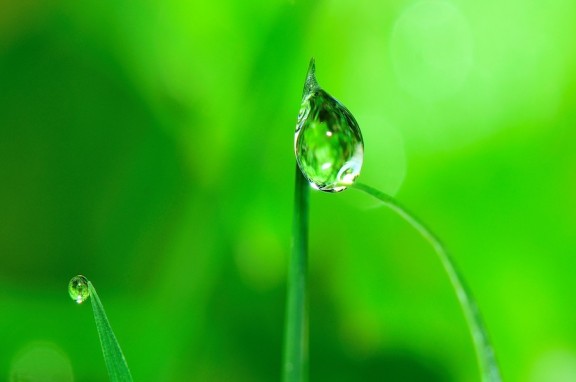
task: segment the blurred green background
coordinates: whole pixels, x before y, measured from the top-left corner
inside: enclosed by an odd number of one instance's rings
[[[394,1],[139,1],[3,0],[0,9],[0,380],[27,375],[31,380],[102,381],[107,379],[90,305],[76,306],[67,295],[67,282],[76,274],[85,274],[97,288],[136,381],[279,381],[287,262],[291,233],[294,171],[293,134],[308,60],[315,56],[319,83],[353,112],[363,131],[366,153],[361,181],[395,195],[436,231],[454,255],[477,298],[498,355],[505,381],[539,382],[576,381],[576,170],[576,3],[566,0],[544,2],[448,0]],[[312,193],[310,225],[310,381],[480,381],[471,340],[453,291],[433,250],[401,218],[354,190],[338,194]]]

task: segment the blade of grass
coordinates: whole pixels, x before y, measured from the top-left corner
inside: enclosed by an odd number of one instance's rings
[[[480,312],[474,299],[470,291],[467,287],[461,274],[458,270],[453,260],[439,239],[424,223],[392,197],[382,192],[367,185],[358,183],[353,187],[366,193],[382,202],[388,207],[397,213],[416,229],[432,246],[438,255],[455,291],[467,321],[472,337],[475,348],[478,361],[482,375],[482,381],[487,382],[501,382],[501,377],[497,361],[486,329],[483,323]]]
[[[285,322],[283,377],[283,382],[307,382],[308,347],[307,312],[307,261],[308,239],[308,209],[309,185],[296,164],[294,213],[292,245],[287,286],[287,302]]]
[[[93,309],[94,317],[101,344],[103,355],[111,382],[132,382],[132,377],[125,359],[105,312],[102,304],[95,289],[89,280],[88,285],[91,297],[91,302]]]

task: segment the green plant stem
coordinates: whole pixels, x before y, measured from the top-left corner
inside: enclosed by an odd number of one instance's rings
[[[483,323],[480,312],[472,295],[465,283],[453,260],[439,239],[424,223],[392,197],[369,186],[357,182],[354,187],[368,194],[382,202],[397,213],[414,227],[432,246],[438,255],[455,291],[467,321],[472,337],[482,375],[483,382],[500,382],[501,378],[497,361],[486,329]]]
[[[95,289],[89,280],[88,285],[90,292],[94,316],[95,321],[101,344],[103,354],[109,376],[111,382],[132,382],[132,377],[125,359],[105,312],[102,304]]]
[[[292,247],[289,267],[287,287],[287,302],[285,322],[283,377],[283,382],[307,382],[308,350],[307,283],[308,222],[308,203],[310,186],[302,174],[298,166],[296,166],[295,187],[294,212]]]

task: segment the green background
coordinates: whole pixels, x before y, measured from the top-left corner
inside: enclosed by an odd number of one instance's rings
[[[547,2],[454,0],[394,1],[142,1],[0,0],[0,380],[28,373],[29,380],[104,381],[107,377],[89,304],[76,306],[67,295],[67,283],[75,274],[86,274],[98,291],[136,381],[277,381],[280,375],[286,272],[291,233],[294,171],[293,135],[308,60],[315,56],[319,84],[350,109],[362,129],[366,148],[361,181],[393,194],[435,230],[453,254],[478,301],[499,358],[505,381],[539,382],[576,381],[576,48],[576,2],[561,0]],[[311,194],[310,239],[310,381],[479,381],[473,348],[460,308],[436,255],[414,230],[392,212],[353,189],[340,194]]]

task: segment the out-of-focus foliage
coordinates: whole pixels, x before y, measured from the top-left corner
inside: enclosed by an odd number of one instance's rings
[[[576,380],[576,277],[576,48],[576,3],[560,0],[538,4],[515,0],[481,2],[469,0],[353,1],[67,1],[7,0],[0,4],[0,380],[20,375],[52,376],[61,381],[106,381],[106,372],[90,310],[71,302],[65,289],[71,276],[84,273],[96,285],[136,381],[270,381],[279,380],[287,255],[289,251],[294,170],[293,135],[308,60],[315,56],[319,83],[351,110],[363,131],[366,152],[361,180],[396,196],[434,229],[454,255],[477,298],[500,359],[504,380],[538,382]],[[470,338],[448,280],[432,250],[405,222],[353,190],[338,194],[311,195],[310,324],[311,381],[479,381]]]

